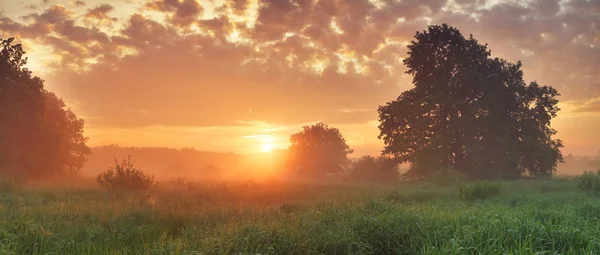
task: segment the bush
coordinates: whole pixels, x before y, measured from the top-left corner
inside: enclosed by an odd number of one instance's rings
[[[120,162],[115,157],[115,165],[111,167],[106,171],[98,175],[97,181],[102,188],[109,190],[122,190],[137,191],[146,190],[157,183],[154,182],[154,176],[147,175],[140,169],[136,168],[130,156]]]
[[[398,169],[398,163],[390,158],[379,156],[380,157],[375,157],[367,155],[360,158],[352,161],[349,171],[347,176],[349,180],[356,181],[398,181],[400,176]]]
[[[579,177],[577,179],[577,186],[582,189],[593,193],[600,194],[600,171],[599,169],[596,173],[592,172],[587,172],[587,171]]]
[[[474,183],[458,186],[459,191],[461,199],[468,200],[485,199],[491,197],[498,196],[502,191],[502,184],[498,182],[478,182]]]
[[[464,175],[458,172],[451,170],[442,170],[432,173],[427,179],[428,181],[435,184],[435,185],[444,187],[449,186],[463,182],[467,179]]]

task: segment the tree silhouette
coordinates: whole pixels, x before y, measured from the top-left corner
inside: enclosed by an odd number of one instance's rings
[[[304,126],[302,132],[291,135],[290,140],[291,144],[288,153],[289,166],[295,169],[299,169],[302,175],[317,177],[322,177],[328,174],[341,174],[343,171],[343,166],[348,163],[347,154],[353,153],[338,129],[326,126],[328,125],[322,122],[309,126]]]
[[[382,154],[391,155],[399,161],[412,163],[409,175],[422,177],[440,169],[453,169],[476,178],[514,178],[526,173],[537,176],[551,174],[562,159],[561,148],[562,142],[551,137],[557,132],[550,127],[550,122],[559,110],[557,106],[559,93],[552,87],[539,85],[535,82],[525,85],[520,61],[514,64],[498,58],[491,58],[491,52],[471,36],[466,39],[456,28],[443,24],[428,27],[427,31],[417,32],[409,47],[408,57],[403,61],[413,78],[414,88],[404,92],[395,100],[379,107],[380,133],[379,137],[386,144]]]
[[[90,151],[86,144],[87,138],[83,136],[83,120],[79,119],[70,109],[66,109],[64,102],[53,94],[44,89],[43,80],[32,75],[30,71],[24,67],[27,62],[21,44],[12,45],[13,38],[5,40],[1,40],[0,65],[0,171],[22,178],[38,177],[43,175],[73,173],[82,167]]]

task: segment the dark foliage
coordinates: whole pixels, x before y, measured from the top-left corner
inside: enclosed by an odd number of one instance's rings
[[[115,164],[104,172],[97,176],[97,182],[104,189],[116,191],[122,190],[133,191],[141,191],[146,190],[155,184],[154,177],[146,174],[140,169],[135,167],[134,163],[130,156],[120,162],[115,157]]]
[[[343,173],[343,168],[349,161],[347,157],[352,151],[341,134],[338,129],[327,126],[325,123],[317,123],[317,124],[303,127],[303,131],[295,134],[291,135],[290,140],[291,144],[288,153],[288,164],[290,168],[299,170],[301,175],[316,177],[330,174],[337,175]]]
[[[360,158],[352,161],[348,173],[348,179],[355,181],[398,181],[400,176],[398,169],[398,163],[390,158],[381,156],[375,157],[367,155]]]
[[[427,31],[417,32],[409,47],[408,57],[403,61],[408,69],[407,73],[413,76],[414,88],[404,92],[395,100],[379,107],[380,137],[385,143],[383,154],[392,156],[399,161],[412,163],[409,174],[416,177],[426,176],[439,169],[453,169],[474,178],[516,178],[524,174],[539,176],[551,175],[562,158],[560,150],[562,142],[551,137],[557,132],[549,126],[559,110],[557,106],[559,93],[552,87],[538,85],[535,81],[528,85],[524,82],[520,62],[514,64],[498,58],[492,58],[489,50],[472,37],[466,38],[455,28],[445,25],[428,26]]]
[[[83,130],[84,122],[71,111],[60,98],[44,89],[44,82],[38,77],[32,76],[31,72],[25,67],[27,60],[24,56],[25,52],[20,44],[12,45],[13,38],[1,41],[0,64],[0,172],[23,179],[27,179],[51,175],[76,173],[83,165],[90,151],[86,144],[87,138],[83,136]]]

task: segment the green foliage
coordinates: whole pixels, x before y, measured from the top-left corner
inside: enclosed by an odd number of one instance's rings
[[[478,182],[459,185],[458,187],[459,193],[461,198],[465,200],[478,200],[485,199],[497,196],[501,194],[502,190],[502,183],[497,182],[493,182],[481,181],[483,182]]]
[[[292,169],[299,169],[301,175],[316,177],[322,177],[329,174],[338,175],[343,173],[343,168],[349,161],[347,156],[353,152],[349,147],[338,129],[331,127],[321,122],[313,125],[303,127],[303,131],[290,135],[290,140],[291,144],[288,151],[288,166]]]
[[[381,156],[377,157],[367,155],[351,162],[350,167],[348,171],[348,179],[355,181],[388,181],[392,182],[399,181],[398,165],[393,159]]]
[[[577,186],[582,189],[589,192],[595,193],[600,195],[600,171],[599,169],[596,173],[592,172],[586,172],[577,178]]]
[[[65,103],[55,95],[45,90],[43,80],[32,75],[30,71],[25,67],[27,60],[24,56],[25,52],[20,44],[12,45],[13,38],[5,40],[0,39],[0,142],[0,168],[7,174],[25,179],[29,179],[43,176],[71,174],[77,172],[83,165],[90,151],[86,144],[87,138],[83,136],[83,130],[84,122],[66,107]]]
[[[440,170],[431,174],[427,179],[429,181],[439,186],[443,187],[450,186],[461,183],[467,180],[466,176],[463,174],[459,172],[451,170]]]
[[[154,177],[146,174],[142,170],[135,167],[131,157],[128,157],[120,162],[115,158],[115,165],[105,171],[97,176],[97,183],[103,188],[109,190],[117,190],[140,191],[146,190],[156,184],[154,181]]]
[[[454,169],[473,178],[484,179],[513,179],[525,174],[533,176],[549,176],[556,170],[557,163],[563,161],[560,149],[563,145],[560,140],[552,138],[556,131],[549,126],[559,110],[557,98],[560,94],[551,86],[541,86],[534,82],[527,85],[524,81],[520,61],[515,64],[496,58],[492,58],[489,50],[472,37],[466,38],[455,28],[445,24],[429,26],[426,31],[416,33],[415,38],[408,47],[408,57],[403,60],[408,69],[407,73],[413,76],[414,88],[404,92],[395,100],[379,107],[380,133],[379,138],[383,139],[385,146],[383,154],[392,156],[401,162],[410,162],[412,166],[408,174],[414,178],[428,176],[438,169],[447,168]]]

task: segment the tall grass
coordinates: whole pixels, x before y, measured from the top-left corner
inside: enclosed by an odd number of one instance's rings
[[[600,170],[596,172],[586,172],[581,176],[577,178],[578,186],[580,188],[589,192],[594,193],[600,195]]]
[[[530,181],[503,183],[504,191],[496,195],[471,201],[462,199],[459,191],[452,187],[441,187],[425,182],[416,182],[399,185],[378,186],[310,185],[275,183],[255,184],[251,187],[241,185],[199,185],[195,190],[164,187],[158,193],[108,193],[93,189],[21,189],[16,192],[0,194],[0,254],[595,254],[600,252],[600,230],[597,223],[600,218],[600,201],[577,188],[576,181]]]
[[[496,182],[489,182],[485,181],[483,182],[477,182],[466,184],[462,184],[458,186],[458,190],[461,198],[467,200],[471,200],[484,199],[497,196],[502,192],[502,183]]]

